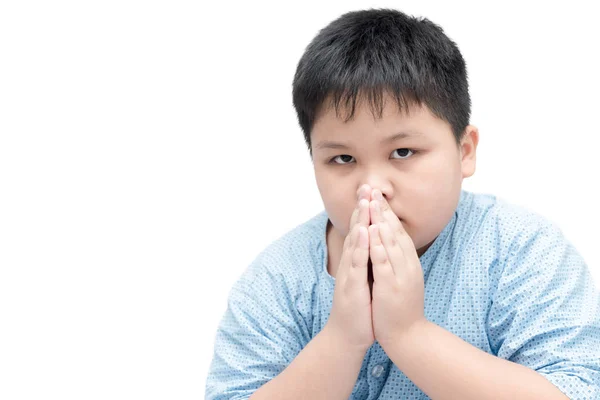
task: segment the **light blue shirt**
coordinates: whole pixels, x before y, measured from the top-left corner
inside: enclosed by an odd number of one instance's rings
[[[425,318],[488,353],[526,366],[541,374],[572,399],[600,399],[600,294],[582,257],[553,223],[534,213],[487,194],[477,194],[463,190],[454,216],[427,251],[420,257],[425,281]],[[324,211],[277,239],[256,257],[230,291],[227,308],[216,333],[213,358],[206,383],[206,400],[248,399],[252,393],[282,372],[325,325],[331,309],[335,280],[327,271],[326,228],[329,216]],[[376,341],[366,354],[350,399],[429,399],[391,361]]]

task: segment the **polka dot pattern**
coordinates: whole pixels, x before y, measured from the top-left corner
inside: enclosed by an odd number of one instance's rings
[[[526,366],[540,373],[571,399],[600,399],[600,294],[583,259],[555,225],[541,216],[488,194],[477,194],[463,190],[456,212],[432,245],[420,258],[425,279],[425,317],[485,352]],[[284,235],[261,252],[233,286],[229,294],[227,309],[216,332],[213,357],[206,383],[206,400],[248,399],[254,391],[281,373],[325,325],[331,310],[335,280],[327,271],[327,251],[325,233],[328,217],[325,210]],[[350,399],[425,399],[429,398],[395,366],[376,341],[366,354]]]

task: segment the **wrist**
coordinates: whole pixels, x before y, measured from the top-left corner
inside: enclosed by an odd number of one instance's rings
[[[395,333],[388,339],[380,341],[378,340],[382,348],[387,348],[392,345],[396,348],[405,348],[413,346],[415,342],[421,341],[425,336],[425,334],[431,323],[424,317],[423,318],[415,321],[408,327]]]
[[[328,343],[331,348],[336,349],[347,354],[362,358],[363,359],[371,345],[354,343],[348,339],[347,335],[329,324],[326,324],[320,334],[323,338],[324,342]]]

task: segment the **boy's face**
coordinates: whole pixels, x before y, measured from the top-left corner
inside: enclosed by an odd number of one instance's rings
[[[333,228],[331,234],[336,234],[342,240],[348,233],[351,214],[357,203],[357,191],[364,184],[368,184],[372,189],[379,188],[411,237],[420,257],[450,220],[458,204],[463,178],[471,176],[475,170],[475,157],[478,140],[478,131],[474,126],[468,126],[461,145],[457,146],[449,124],[433,115],[426,106],[412,106],[409,113],[399,111],[395,102],[387,98],[382,118],[375,118],[367,104],[357,103],[355,118],[345,123],[343,112],[338,119],[333,108],[324,111],[315,122],[311,135],[313,161],[317,185]],[[399,133],[408,134],[393,140],[386,140]]]

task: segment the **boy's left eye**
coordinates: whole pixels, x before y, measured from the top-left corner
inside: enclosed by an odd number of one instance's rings
[[[397,152],[401,155],[400,158],[401,159],[407,158],[414,153],[413,151],[407,148],[402,148],[394,150],[393,154]],[[406,154],[406,153],[410,153],[411,154]]]

